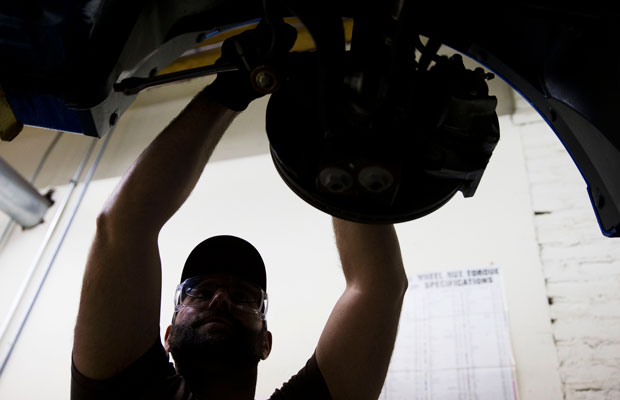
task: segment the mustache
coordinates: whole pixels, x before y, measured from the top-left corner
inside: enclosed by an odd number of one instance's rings
[[[229,312],[222,310],[207,310],[196,313],[190,324],[194,328],[202,325],[207,322],[211,320],[221,320],[229,324],[234,327],[240,327],[241,323]]]

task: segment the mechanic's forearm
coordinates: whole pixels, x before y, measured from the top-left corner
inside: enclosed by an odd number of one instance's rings
[[[362,224],[333,218],[334,231],[344,273],[347,284],[372,290],[387,290],[391,292],[396,289],[402,289],[402,294],[397,290],[393,293],[402,295],[407,286],[407,279],[402,260],[398,239],[393,225],[378,225]]]
[[[143,152],[126,173],[106,204],[101,215],[106,217],[107,222],[118,222],[126,229],[134,229],[157,233],[165,223],[185,201],[193,189],[214,149],[225,131],[238,113],[223,106],[201,92],[188,105],[159,135]]]
[[[407,286],[407,280],[402,261],[396,232],[392,225],[369,225],[350,222],[334,218],[334,228],[336,240],[347,285],[346,289],[334,308],[319,341],[316,352],[317,361],[334,400],[358,399],[363,400],[376,400],[379,396],[384,383],[394,346],[402,304]]]

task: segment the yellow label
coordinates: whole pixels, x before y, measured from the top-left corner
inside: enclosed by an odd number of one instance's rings
[[[0,88],[0,140],[5,141],[10,141],[16,137],[21,131],[24,125],[17,120],[7,100],[1,87]]]

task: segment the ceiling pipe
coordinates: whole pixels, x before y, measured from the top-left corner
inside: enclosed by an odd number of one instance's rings
[[[58,224],[66,209],[71,197],[86,166],[97,143],[98,139],[93,138],[78,167],[69,183],[62,200],[59,204],[54,215],[48,227],[44,237],[24,278],[8,312],[0,328],[0,343],[5,342],[5,336],[9,329],[10,324],[17,312],[19,307],[43,257],[44,253],[48,247],[55,232]],[[4,367],[3,363],[0,372]]]
[[[0,209],[7,214],[20,225],[24,228],[31,228],[41,223],[47,210],[53,203],[49,195],[41,195],[35,187],[33,186],[0,157]]]
[[[11,323],[16,314],[19,305],[24,298],[25,291],[30,282],[36,268],[41,260],[43,253],[50,243],[51,237],[59,220],[65,209],[83,171],[99,139],[93,139],[76,172],[70,182],[70,186],[49,230],[31,267],[31,271],[22,283],[21,290],[15,298],[11,311],[6,317],[0,333],[0,342],[7,343],[8,347],[0,359],[0,376],[2,376],[10,357],[32,311],[47,277],[53,265],[85,195],[112,135],[112,130],[106,137],[101,146],[95,159],[90,167],[77,200],[73,206],[69,216],[62,228],[60,235],[53,249],[53,253],[43,268],[43,272],[36,286],[36,291],[30,299],[25,312],[21,318],[17,330],[10,338],[6,338]]]

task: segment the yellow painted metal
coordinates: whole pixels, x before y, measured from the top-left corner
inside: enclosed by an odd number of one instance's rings
[[[23,128],[23,124],[17,120],[9,104],[1,87],[0,88],[0,140],[5,141],[11,141],[20,133]]]
[[[223,41],[227,38],[238,34],[244,31],[255,27],[258,23],[254,23],[228,31],[213,37],[202,42],[167,67],[161,70],[158,74],[165,74],[214,64],[221,54],[220,48]],[[285,21],[289,24],[295,27],[298,31],[298,37],[291,51],[303,52],[315,49],[314,41],[302,23],[296,18],[286,18]],[[353,19],[344,19],[343,22],[346,42],[349,43],[352,35],[353,23]]]

